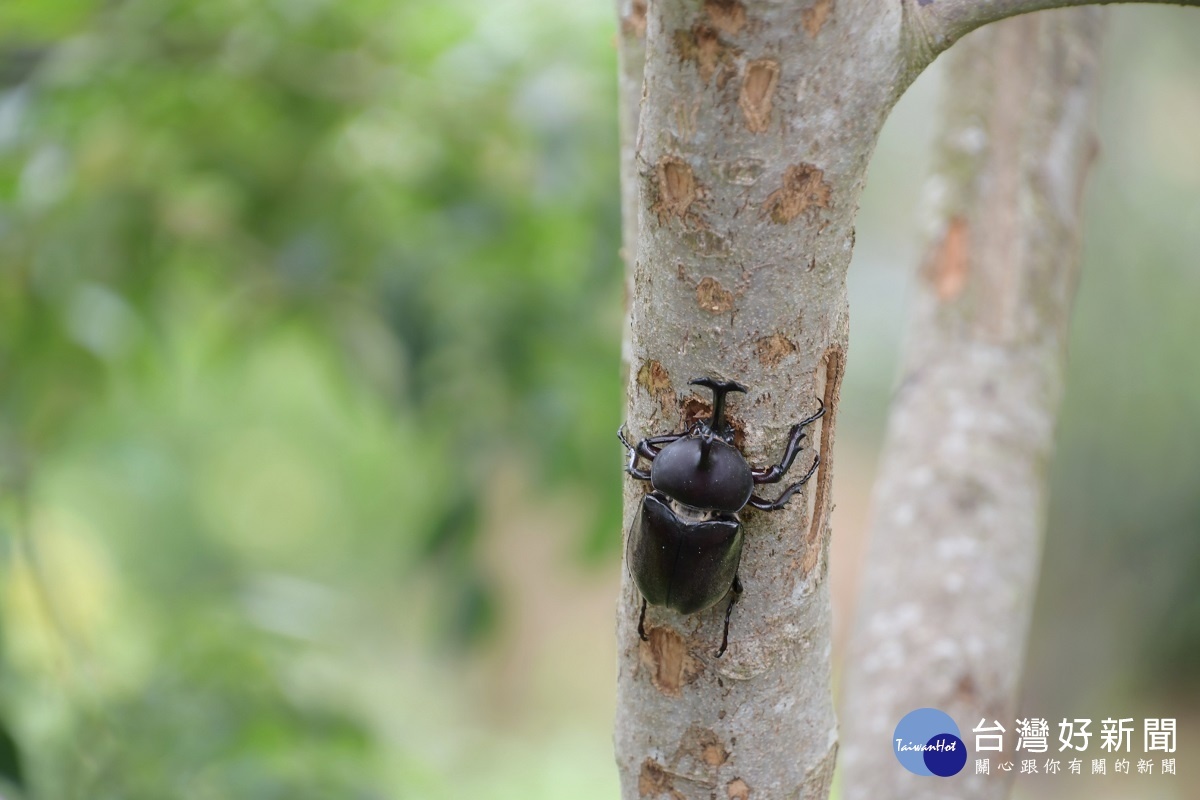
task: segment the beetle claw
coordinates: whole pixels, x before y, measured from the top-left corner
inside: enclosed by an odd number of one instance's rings
[[[731,589],[732,595],[728,604],[725,615],[723,636],[721,646],[714,656],[719,659],[726,651],[728,644],[728,637],[731,614],[734,605],[739,598],[743,590],[739,577],[735,574],[734,580]]]

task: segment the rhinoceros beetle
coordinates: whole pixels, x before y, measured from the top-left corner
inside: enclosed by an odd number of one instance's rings
[[[617,434],[630,455],[625,471],[637,480],[649,481],[652,488],[644,497],[628,535],[626,557],[631,574],[642,598],[638,635],[647,641],[644,625],[648,602],[688,615],[709,608],[733,590],[725,613],[723,638],[716,658],[727,650],[731,611],[743,589],[737,573],[744,539],[739,512],[747,506],[767,512],[780,509],[814,474],[820,462],[818,453],[806,474],[772,501],[754,494],[754,485],[780,482],[795,460],[806,436],[804,429],[825,414],[823,401],[818,411],[792,427],[781,462],[763,469],[752,468],[734,442],[733,430],[724,416],[726,394],[747,391],[740,383],[705,377],[688,382],[713,391],[712,418],[696,420],[682,433],[653,436],[631,445],[622,428]],[[649,462],[649,470],[639,467],[639,458]]]

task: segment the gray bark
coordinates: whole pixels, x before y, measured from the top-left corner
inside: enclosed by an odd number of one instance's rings
[[[963,723],[962,738],[973,750],[972,728],[981,717],[1013,731],[1017,689],[1037,580],[1046,502],[1046,475],[1062,386],[1068,325],[1078,263],[1080,195],[1094,148],[1092,125],[1102,13],[1093,7],[1017,18],[975,33],[950,54],[943,126],[931,188],[936,209],[874,495],[869,547],[843,689],[845,799],[1006,798],[1014,772],[975,776],[973,762],[950,784],[899,771],[890,744],[897,721],[910,710],[931,705]]]

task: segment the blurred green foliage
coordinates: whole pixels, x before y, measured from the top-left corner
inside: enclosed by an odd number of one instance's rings
[[[497,472],[527,471],[530,499],[569,495],[589,521],[575,551],[614,553],[619,506],[613,435],[619,415],[620,270],[611,28],[607,8],[573,9],[550,3],[180,0],[40,1],[0,5],[0,457],[5,662],[0,700],[0,776],[38,798],[453,796],[409,759],[369,694],[376,686],[345,663],[361,647],[468,646],[492,629],[502,602],[477,554],[482,505]],[[412,720],[410,738],[439,728]]]

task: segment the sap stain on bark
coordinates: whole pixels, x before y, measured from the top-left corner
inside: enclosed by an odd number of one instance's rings
[[[643,0],[634,0],[631,7],[630,13],[621,19],[621,30],[624,35],[639,38],[644,38],[646,30],[646,21],[647,3]]]
[[[702,666],[689,652],[682,636],[670,628],[648,626],[648,641],[639,641],[639,656],[641,664],[648,669],[653,686],[664,694],[674,697],[680,697],[682,687],[694,681],[700,674]]]
[[[726,792],[728,800],[749,800],[751,790],[747,783],[741,778],[735,778],[726,785]]]
[[[734,303],[734,294],[727,290],[714,278],[706,276],[698,283],[696,291],[697,302],[700,308],[711,313],[722,313],[732,310]]]
[[[638,792],[640,797],[654,798],[665,794],[674,800],[683,800],[683,795],[674,788],[672,775],[667,772],[662,765],[652,759],[647,758],[643,763],[638,780]]]
[[[810,164],[803,163],[798,165],[787,166],[782,186],[767,197],[763,204],[763,211],[769,214],[773,221],[780,224],[789,223],[803,214],[823,208],[829,208],[833,188],[824,179],[823,171]]]
[[[650,209],[657,215],[659,224],[663,225],[674,216],[684,222],[697,221],[690,209],[702,195],[703,191],[697,182],[691,166],[680,158],[666,154],[659,160],[655,173],[657,199]]]
[[[834,5],[834,0],[817,0],[813,5],[802,12],[802,24],[810,37],[815,37],[831,15]]]
[[[736,35],[746,24],[746,15],[744,6],[736,0],[707,0],[704,7],[710,22],[715,29],[727,35]]]
[[[774,95],[778,84],[780,69],[776,61],[769,59],[761,59],[747,63],[739,95],[738,102],[744,116],[746,128],[753,133],[761,133],[766,131],[769,125]]]
[[[701,78],[706,85],[720,67],[723,74],[718,81],[718,86],[723,87],[734,67],[734,60],[739,53],[737,49],[721,41],[716,28],[698,22],[689,30],[676,30],[674,37],[675,49],[681,61],[693,61],[697,66]]]
[[[769,336],[758,339],[755,345],[758,359],[764,366],[775,367],[787,356],[797,351],[797,346],[789,339],[778,332]]]
[[[934,247],[923,274],[940,302],[951,302],[957,299],[966,287],[969,275],[969,259],[970,239],[968,222],[961,217],[954,217],[950,222],[939,244]]]

